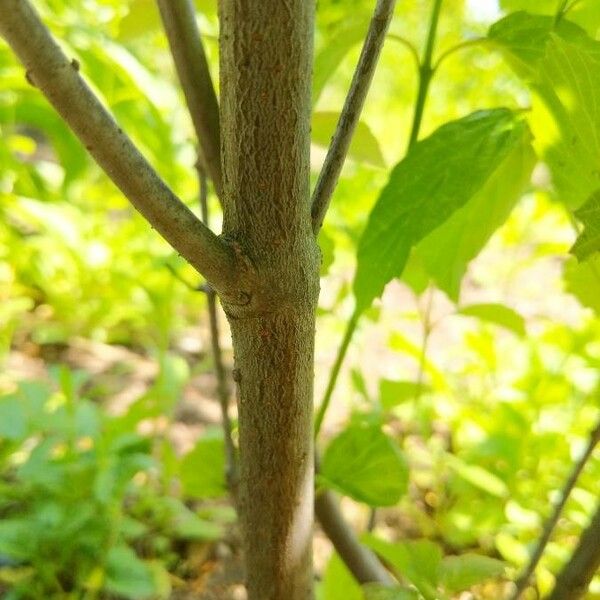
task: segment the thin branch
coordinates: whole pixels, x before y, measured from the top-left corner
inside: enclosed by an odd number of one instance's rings
[[[191,0],[156,0],[174,61],[202,153],[203,166],[208,172],[218,195],[221,196],[222,186],[222,175],[220,153],[219,106],[197,24],[194,7]]]
[[[488,38],[483,37],[482,37],[464,41],[453,46],[442,52],[435,63],[433,67],[433,71],[437,71],[443,62],[454,54],[458,52],[478,45],[482,45],[488,42]]]
[[[404,46],[410,53],[418,69],[420,66],[420,59],[418,51],[414,44],[409,40],[399,35],[392,33],[388,33],[387,36],[390,40],[394,40]]]
[[[537,543],[529,563],[524,571],[515,583],[516,588],[510,600],[518,600],[525,589],[539,562],[555,528],[563,511],[564,507],[572,492],[582,471],[592,454],[596,446],[600,441],[600,420],[595,428],[590,432],[588,443],[583,454],[574,465],[572,470],[561,492],[561,496],[559,501],[554,508],[552,514],[545,524],[540,538]],[[598,545],[600,548],[600,541],[597,540]]]
[[[217,382],[217,393],[221,411],[225,450],[226,468],[226,479],[232,497],[235,503],[237,499],[237,488],[238,480],[236,452],[232,436],[232,429],[229,411],[230,388],[224,362],[220,341],[217,302],[217,295],[210,285],[206,291],[212,354]],[[197,167],[200,191],[200,203],[202,220],[207,227],[209,226],[208,191],[207,178],[203,167],[198,160]]]
[[[235,256],[230,247],[207,228],[175,195],[157,174],[95,96],[79,74],[79,63],[68,60],[27,0],[0,0],[0,34],[4,37],[27,70],[27,80],[39,88],[108,175],[135,207],[167,241],[219,290],[232,288],[235,280]]]
[[[315,511],[324,532],[332,542],[338,554],[358,582],[362,584],[374,582],[390,586],[394,581],[391,575],[383,566],[375,554],[369,549],[360,543],[355,534],[343,518],[339,504],[331,491],[324,491],[316,495],[315,502]]]
[[[558,576],[554,589],[548,600],[578,600],[584,597],[593,578],[600,566],[600,503],[589,526],[584,532],[575,551],[570,560]]]
[[[317,234],[321,227],[341,171],[373,77],[378,60],[394,10],[396,0],[377,0],[376,6],[347,97],[322,169],[312,196],[312,207],[311,212],[313,224],[313,229]]]

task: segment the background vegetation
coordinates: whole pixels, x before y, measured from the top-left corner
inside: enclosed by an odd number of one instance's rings
[[[600,254],[581,262],[569,254],[580,226],[573,212],[597,187],[599,148],[600,69],[581,89],[570,89],[559,62],[569,44],[595,52],[600,10],[592,0],[576,1],[566,17],[588,30],[563,28],[556,36],[556,62],[545,65],[547,79],[528,85],[544,40],[532,38],[525,13],[488,29],[508,12],[524,8],[554,20],[556,0],[445,0],[436,45],[437,68],[426,103],[420,138],[430,136],[440,125],[484,108],[509,107],[524,115],[512,146],[475,202],[416,248],[401,278],[390,283],[379,301],[367,298],[317,443],[324,453],[319,484],[342,492],[344,510],[364,538],[425,598],[501,598],[526,563],[576,458],[582,453],[599,418],[600,315]],[[238,545],[224,477],[224,451],[207,324],[206,300],[197,275],[143,222],[96,166],[23,73],[6,45],[0,44],[0,594],[6,598],[164,598],[179,591],[205,592],[219,569],[235,576]],[[198,209],[193,132],[181,97],[155,6],[151,0],[40,0],[35,4],[101,98],[179,196]],[[398,6],[362,120],[320,241],[324,260],[317,344],[316,391],[320,400],[354,305],[352,290],[359,240],[392,166],[403,157],[409,139],[418,80],[410,42],[420,51],[427,37],[431,1],[405,0]],[[319,0],[317,16],[313,131],[315,176],[336,123],[373,6],[368,0]],[[598,507],[599,455],[587,463],[536,571],[536,588],[545,595]],[[321,600],[362,598],[364,594],[320,534],[315,540]],[[216,76],[218,35],[215,1],[199,0],[198,16]],[[555,91],[573,139],[544,99]],[[465,185],[471,175],[469,160],[457,147],[456,161],[463,160]],[[586,598],[600,598],[600,580],[595,579]],[[380,261],[363,256],[374,272],[383,269]],[[226,360],[231,363],[227,331],[222,332]],[[432,176],[432,191],[449,184]],[[530,127],[537,159],[529,149]],[[393,597],[419,597],[416,591]]]

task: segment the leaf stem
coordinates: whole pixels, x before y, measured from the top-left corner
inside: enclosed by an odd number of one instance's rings
[[[347,324],[345,332],[334,363],[331,372],[327,387],[322,401],[315,418],[315,437],[317,436],[321,428],[326,412],[328,408],[338,379],[339,373],[354,333],[356,329],[361,312],[355,309]]]
[[[487,43],[487,38],[483,37],[480,37],[469,40],[466,40],[451,47],[444,51],[437,59],[433,67],[432,68],[435,73],[438,70],[442,63],[454,54],[465,49],[471,48],[478,45],[483,45]]]
[[[432,66],[433,55],[442,4],[443,0],[434,0],[423,59],[419,68],[419,83],[411,132],[409,137],[408,148],[410,150],[417,140],[421,125],[426,101],[434,70]]]
[[[388,33],[388,38],[399,43],[409,50],[410,53],[414,60],[416,67],[419,68],[420,66],[420,59],[418,51],[413,43],[409,40],[397,34],[392,33]]]

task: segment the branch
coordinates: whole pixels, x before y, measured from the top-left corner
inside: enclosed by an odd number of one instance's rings
[[[121,130],[78,73],[78,62],[68,60],[27,0],[0,0],[0,34],[4,37],[27,70],[27,79],[39,88],[108,175],[135,207],[166,240],[220,291],[234,288],[235,276],[235,256],[230,247],[207,228],[175,195],[152,168],[127,135]]]
[[[575,551],[570,560],[558,576],[555,587],[548,600],[578,600],[585,595],[591,581],[600,566],[600,504],[590,525],[584,532]]]
[[[555,506],[552,514],[544,526],[542,534],[537,543],[529,563],[522,574],[515,583],[516,588],[510,600],[517,600],[526,588],[541,558],[561,515],[565,505],[584,467],[591,456],[596,446],[600,441],[600,423],[599,421],[594,430],[590,433],[588,443],[583,454],[574,465],[572,470],[563,488],[559,502]]]
[[[195,10],[191,0],[157,0],[160,13],[178,75],[202,152],[203,166],[208,172],[219,197],[222,191],[222,174],[220,152],[219,108],[200,34],[196,22]]]
[[[383,566],[375,554],[359,542],[354,532],[343,518],[340,507],[332,492],[325,491],[318,494],[315,499],[315,512],[323,530],[333,544],[338,554],[357,581],[361,584],[374,582],[386,585],[392,585],[394,581],[390,574]]]
[[[236,453],[232,435],[231,421],[229,415],[229,405],[230,389],[222,353],[220,342],[216,292],[209,285],[206,291],[212,354],[217,382],[217,393],[221,410],[225,449],[226,469],[226,481],[235,504],[237,500],[237,489],[238,479]],[[207,197],[208,193],[207,178],[203,167],[198,160],[197,167],[200,191],[200,203],[202,219],[205,225],[209,227],[209,214]]]
[[[312,197],[312,207],[311,212],[313,224],[313,229],[317,234],[321,227],[341,171],[373,77],[378,60],[394,10],[395,0],[377,0],[376,6],[362,50],[340,118]]]

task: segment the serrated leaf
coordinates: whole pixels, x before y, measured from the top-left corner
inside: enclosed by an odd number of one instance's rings
[[[584,227],[582,232],[571,249],[571,252],[581,261],[590,257],[593,253],[600,252],[600,190],[596,190],[586,203],[575,212],[575,216],[581,221]]]
[[[473,317],[495,324],[511,331],[521,337],[526,336],[525,319],[513,309],[505,305],[494,303],[482,303],[465,306],[459,309],[458,314]]]
[[[472,586],[502,575],[505,570],[505,566],[503,562],[486,556],[469,553],[458,556],[448,556],[443,558],[440,567],[440,583],[447,592],[453,594],[470,589]]]
[[[348,157],[356,162],[368,164],[378,167],[385,167],[385,162],[378,141],[367,124],[362,121],[359,121],[354,132],[348,153]],[[340,113],[327,111],[313,113],[312,120],[312,139],[314,143],[325,148],[328,148],[340,117]]]
[[[226,495],[224,443],[221,430],[213,429],[204,434],[193,449],[182,458],[180,470],[181,483],[185,495],[197,498],[222,497]]]
[[[439,578],[439,569],[442,558],[442,551],[438,545],[428,540],[419,540],[391,543],[371,535],[365,538],[365,543],[391,565],[399,576],[413,584],[427,600],[437,600],[441,597],[436,590]]]
[[[496,230],[503,225],[529,184],[531,175],[536,162],[536,157],[531,146],[530,136],[527,131],[521,139],[484,185],[465,205],[457,210],[448,220],[425,237],[415,248],[415,254],[420,257],[425,270],[435,282],[454,302],[458,302],[462,280],[469,264],[485,246]]]
[[[364,310],[382,293],[386,284],[394,278],[401,275],[412,247],[447,220],[479,192],[498,167],[522,140],[528,129],[521,118],[508,109],[494,109],[475,113],[441,127],[429,137],[415,145],[412,151],[393,169],[388,182],[371,213],[364,233],[359,244],[357,273],[353,283],[358,310]]]
[[[396,504],[406,491],[408,483],[408,467],[403,455],[397,444],[376,425],[352,425],[331,441],[324,454],[318,479],[320,484],[333,488],[361,502],[374,506],[390,506]],[[382,478],[381,473],[387,474]]]
[[[600,315],[600,255],[596,254],[584,262],[579,262],[573,257],[565,263],[564,272],[564,278],[567,291],[573,294],[583,306],[590,308]]]

